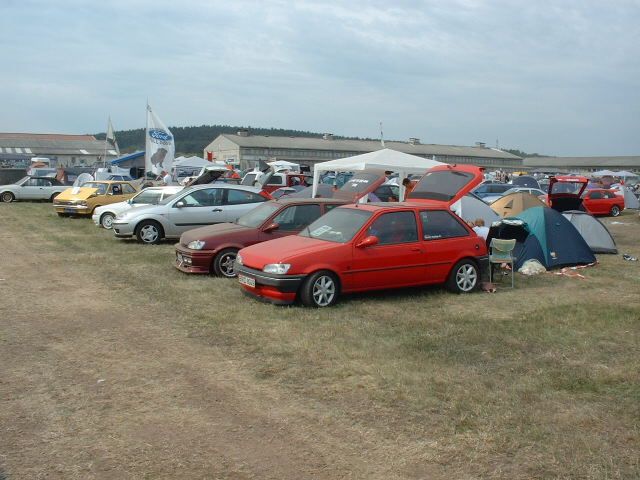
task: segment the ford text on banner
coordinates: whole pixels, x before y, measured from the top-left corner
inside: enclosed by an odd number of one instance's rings
[[[175,149],[174,138],[170,131],[147,104],[147,123],[145,153],[145,171],[152,172],[156,175],[160,175],[163,172],[170,172],[174,157]]]

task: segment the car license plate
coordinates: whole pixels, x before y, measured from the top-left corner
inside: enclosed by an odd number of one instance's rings
[[[239,274],[238,277],[239,283],[248,286],[252,288],[255,288],[255,279]]]
[[[71,208],[65,208],[64,211],[66,213],[75,213],[76,211],[75,209]]]

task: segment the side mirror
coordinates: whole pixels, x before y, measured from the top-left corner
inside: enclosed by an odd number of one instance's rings
[[[177,203],[176,201],[175,207],[178,208],[182,208],[186,206],[184,205],[186,205],[184,201],[178,201]]]
[[[362,241],[355,245],[358,248],[365,248],[374,246],[378,244],[380,239],[376,236],[372,235],[365,237]]]
[[[262,230],[266,233],[270,233],[270,232],[278,229],[279,228],[279,224],[277,223],[271,223]]]

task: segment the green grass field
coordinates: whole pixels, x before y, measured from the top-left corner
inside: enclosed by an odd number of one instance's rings
[[[0,236],[20,236],[36,251],[55,252],[58,261],[68,263],[110,284],[110,289],[98,293],[130,307],[132,314],[152,303],[175,316],[176,325],[187,329],[193,340],[221,348],[229,358],[242,362],[258,382],[269,383],[322,406],[334,418],[383,433],[392,442],[410,446],[414,460],[446,467],[453,478],[640,478],[640,262],[623,262],[622,252],[640,257],[640,223],[637,212],[626,212],[618,219],[604,219],[617,240],[620,255],[598,255],[599,265],[582,270],[585,280],[548,273],[537,277],[516,276],[516,289],[499,287],[497,294],[453,295],[439,288],[401,290],[343,297],[334,308],[315,310],[298,306],[278,307],[258,302],[242,295],[236,282],[212,277],[186,275],[173,268],[173,243],[150,246],[115,239],[111,232],[96,228],[89,219],[58,218],[49,203],[17,203],[0,206]],[[33,268],[48,268],[34,261]]]

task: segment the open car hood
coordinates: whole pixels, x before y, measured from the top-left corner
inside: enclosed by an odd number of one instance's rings
[[[222,176],[230,170],[226,168],[221,166],[208,166],[204,168],[204,172],[195,179],[189,183],[189,186],[196,185],[207,184],[213,182]]]
[[[85,200],[98,192],[98,188],[89,188],[81,187],[79,188],[75,187],[71,187],[61,193],[57,196],[57,200]]]
[[[369,169],[358,172],[338,190],[333,193],[332,198],[343,200],[350,203],[354,203],[363,197],[374,191],[386,181],[385,171],[381,170]]]
[[[407,201],[417,203],[423,202],[433,204],[442,204],[442,206],[450,207],[484,181],[484,168],[471,165],[439,165],[428,170],[426,174],[422,177],[408,196]]]

